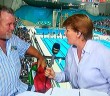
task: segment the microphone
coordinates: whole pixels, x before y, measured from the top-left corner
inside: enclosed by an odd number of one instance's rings
[[[48,65],[49,68],[51,68],[54,63],[54,59],[56,54],[59,52],[60,48],[60,44],[56,43],[55,42],[52,48],[52,52],[53,54],[51,58],[51,61]],[[45,84],[45,86],[48,78],[48,77],[46,77]],[[53,84],[52,86],[52,90],[50,94],[51,96],[53,89]],[[53,80],[51,79],[52,84],[53,82]]]
[[[60,44],[56,43],[55,42],[52,48],[52,52],[53,54],[51,60],[51,61],[48,65],[48,67],[52,67],[52,66],[54,63],[54,59],[56,54],[59,52],[60,48]]]
[[[56,43],[55,42],[52,48],[52,52],[53,54],[57,54],[59,52],[60,48],[60,44]]]

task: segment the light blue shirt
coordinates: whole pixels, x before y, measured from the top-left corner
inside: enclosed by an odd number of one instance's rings
[[[80,63],[77,54],[77,50],[75,46],[71,46],[68,51],[66,58],[66,65],[64,71],[65,72],[56,73],[55,80],[58,82],[62,82],[69,81],[71,84],[73,89],[74,88],[82,88],[94,90],[105,92],[109,94],[110,94],[110,49],[106,47],[100,43],[92,40],[88,40],[84,48],[83,49],[81,57],[82,56]]]
[[[12,37],[8,40],[7,41],[6,49],[7,53],[7,55],[5,54],[4,53],[0,47],[0,96],[10,96],[14,93],[19,93],[24,91],[27,90],[28,86],[22,82],[21,81],[19,78],[21,69],[21,65],[20,60],[19,58],[23,57],[27,49],[29,48],[30,44],[27,43],[21,40],[21,39],[14,35],[12,35]]]

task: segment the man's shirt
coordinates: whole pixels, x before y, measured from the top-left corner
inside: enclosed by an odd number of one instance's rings
[[[0,96],[10,96],[14,93],[19,93],[24,91],[27,90],[28,86],[22,82],[21,81],[19,78],[20,74],[21,68],[20,58],[23,57],[27,49],[29,48],[30,44],[27,43],[16,36],[15,35],[11,35],[13,36],[8,40],[7,41],[6,46],[6,50],[7,54],[4,53],[0,47]]]

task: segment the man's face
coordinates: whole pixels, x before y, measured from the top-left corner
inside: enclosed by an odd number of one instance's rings
[[[15,27],[15,17],[9,13],[5,12],[6,11],[1,11],[0,18],[0,39],[9,39],[12,35],[12,33]]]

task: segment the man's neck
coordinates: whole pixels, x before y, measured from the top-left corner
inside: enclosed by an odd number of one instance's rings
[[[6,44],[6,40],[2,39],[0,39],[0,44]]]

